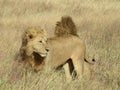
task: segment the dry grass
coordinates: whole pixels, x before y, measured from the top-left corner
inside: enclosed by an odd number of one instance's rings
[[[0,0],[0,56],[0,90],[120,90],[120,1],[118,0],[63,0]],[[64,71],[62,70],[56,72],[46,73],[43,72],[35,73],[31,71],[27,71],[20,65],[15,61],[15,56],[19,51],[21,44],[21,37],[27,27],[32,26],[40,26],[45,29],[46,29],[49,35],[48,37],[52,37],[53,35],[55,24],[57,20],[60,20],[60,17],[64,15],[69,15],[73,17],[73,19],[77,25],[79,32],[80,37],[86,41],[87,49],[87,57],[90,59],[94,57],[96,59],[96,63],[94,67],[95,70],[94,75],[94,79],[89,81],[85,79],[79,80],[75,80],[69,83],[66,82],[65,79]]]

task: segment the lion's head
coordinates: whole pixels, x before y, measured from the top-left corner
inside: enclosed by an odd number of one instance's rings
[[[47,55],[48,51],[47,47],[46,46],[47,42],[47,38],[46,33],[44,30],[39,27],[31,27],[33,28],[28,28],[28,29],[25,34],[23,38],[23,49],[25,46],[25,52],[27,56],[31,56],[31,54],[35,53],[33,52],[37,53],[43,57],[45,57]]]
[[[40,36],[45,36],[46,38],[46,32],[42,29],[39,27],[31,27],[27,28],[27,30],[24,35],[23,37],[23,41],[22,39],[23,43],[22,44],[26,45],[27,43],[28,42],[32,39],[39,35],[40,34],[42,35]]]

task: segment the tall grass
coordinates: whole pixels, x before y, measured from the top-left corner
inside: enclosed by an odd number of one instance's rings
[[[0,0],[0,90],[119,90],[120,88],[120,1],[118,0],[63,0]],[[78,80],[77,79],[69,83],[65,79],[65,75],[63,70],[55,71],[48,73],[43,72],[35,73],[33,71],[24,69],[22,65],[21,65],[15,60],[15,56],[18,54],[21,44],[21,37],[27,27],[32,26],[40,26],[48,32],[48,37],[55,36],[53,34],[56,21],[60,20],[60,17],[64,15],[68,15],[72,16],[77,26],[79,36],[86,42],[87,50],[86,55],[88,59],[94,58],[96,59],[96,63],[93,68],[94,68],[94,80],[88,80],[85,78]]]

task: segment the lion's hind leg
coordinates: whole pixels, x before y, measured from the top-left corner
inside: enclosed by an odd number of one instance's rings
[[[76,72],[78,77],[82,77],[83,76],[84,68],[84,59],[82,58],[72,58],[72,63],[73,61],[74,68]]]
[[[68,59],[67,62],[63,65],[63,69],[64,68],[67,80],[70,81],[72,80],[74,76],[73,75],[74,68],[73,64],[72,59]]]
[[[64,64],[63,67],[65,71],[65,76],[66,74],[67,81],[71,81],[72,79],[72,78],[70,70],[69,63],[68,62]]]

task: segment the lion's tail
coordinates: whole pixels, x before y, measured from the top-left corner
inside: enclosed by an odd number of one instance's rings
[[[61,21],[58,21],[56,24],[55,30],[55,34],[56,36],[60,36],[72,34],[73,35],[78,36],[77,33],[76,25],[74,23],[71,17],[69,16],[63,16],[62,18],[61,16]]]
[[[96,61],[95,60],[95,59],[90,60],[92,61],[88,61],[85,57],[84,61],[90,64],[94,65]]]

